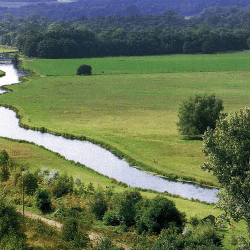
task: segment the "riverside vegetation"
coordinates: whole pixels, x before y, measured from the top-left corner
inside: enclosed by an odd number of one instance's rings
[[[21,117],[21,122],[27,126],[56,133],[66,134],[73,138],[79,136],[107,146],[122,157],[126,157],[138,167],[182,180],[191,180],[201,183],[218,185],[216,179],[206,172],[201,171],[200,167],[204,160],[201,150],[202,142],[187,140],[178,134],[176,126],[179,104],[191,95],[207,93],[214,93],[223,99],[226,112],[234,111],[241,107],[247,106],[249,100],[247,87],[249,74],[245,65],[237,63],[243,58],[249,58],[249,53],[233,53],[235,54],[166,56],[156,57],[130,57],[87,59],[49,60],[41,59],[23,60],[23,66],[33,71],[21,84],[7,86],[13,92],[0,97],[2,105],[15,107]],[[45,166],[49,166],[53,169],[63,169],[76,178],[80,174],[84,183],[94,183],[94,190],[99,182],[103,186],[115,186],[116,191],[123,193],[122,186],[85,168],[60,160],[51,153],[46,151],[45,160],[41,161],[43,152],[32,145],[9,141],[1,140],[4,149],[16,158],[17,162],[28,164],[32,170],[41,169]],[[191,222],[194,217],[202,218],[206,215],[212,214],[217,217],[221,212],[212,206],[185,200],[180,198],[168,197],[168,199],[173,200],[179,210],[186,213],[186,218]],[[220,229],[226,234],[223,242],[225,247],[232,249],[231,243],[237,244],[236,235],[244,235],[243,224],[234,224],[234,229],[229,232],[227,228]],[[93,76],[75,76],[77,67],[82,64],[92,65]],[[228,62],[238,67],[236,72],[232,70],[226,71],[223,63],[218,65],[217,70],[214,66],[215,58],[220,58],[224,64]],[[198,68],[188,73],[188,65],[191,60]],[[144,192],[143,196],[154,198],[156,194]],[[172,235],[175,239],[176,233],[168,231]],[[30,157],[25,157],[24,148]],[[162,60],[160,64],[153,64],[158,60]],[[115,220],[115,216],[111,214],[110,218]],[[204,61],[203,65],[198,61]]]

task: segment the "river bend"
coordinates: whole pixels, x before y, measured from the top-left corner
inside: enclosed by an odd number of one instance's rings
[[[178,182],[171,182],[162,178],[149,174],[132,167],[125,161],[117,157],[110,152],[104,149],[99,146],[86,141],[72,140],[46,133],[42,133],[38,131],[29,130],[19,127],[19,121],[16,117],[16,113],[9,109],[2,107],[0,109],[0,136],[3,137],[31,142],[44,147],[63,156],[68,160],[73,160],[74,162],[78,162],[102,174],[128,184],[129,186],[155,190],[161,192],[167,192],[191,199],[192,198],[208,202],[216,202],[217,200],[215,195],[218,190],[216,189],[207,189],[192,185]],[[12,64],[0,64],[0,69],[6,72],[6,76],[0,78],[0,86],[18,83],[20,74],[15,70]],[[1,90],[1,93],[5,92]]]

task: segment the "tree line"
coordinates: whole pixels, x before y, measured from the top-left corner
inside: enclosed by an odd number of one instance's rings
[[[52,29],[47,30],[43,32],[30,31],[18,35],[14,43],[21,53],[31,57],[50,58],[73,58],[94,57],[117,56],[135,56],[152,55],[175,54],[216,53],[221,52],[245,50],[249,49],[249,43],[250,31],[246,29],[225,30],[213,29],[208,26],[202,26],[196,29],[192,28],[181,29],[161,28],[154,27],[146,30],[126,31],[122,28],[109,28],[99,32],[84,28],[76,28],[72,27],[65,29],[60,25]]]

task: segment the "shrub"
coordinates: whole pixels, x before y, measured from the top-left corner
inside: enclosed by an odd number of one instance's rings
[[[35,198],[36,202],[36,206],[44,213],[47,213],[51,211],[51,208],[52,206],[48,191],[44,189],[41,190],[39,189],[36,194]]]
[[[139,191],[125,191],[121,196],[119,200],[118,198],[118,213],[119,219],[121,224],[126,226],[129,227],[135,225],[135,218],[137,211],[136,204],[143,199]]]
[[[76,74],[79,75],[91,75],[92,73],[92,67],[89,65],[83,64],[85,65],[81,65],[77,70]]]
[[[6,204],[6,202],[0,196],[0,242],[4,239],[2,238],[11,237],[15,237],[18,239],[25,239],[24,229],[22,226],[22,215],[18,212],[16,210],[13,206]]]
[[[155,233],[160,233],[162,229],[166,229],[175,226],[181,230],[183,228],[185,220],[183,214],[179,212],[173,202],[161,196],[157,196],[157,197],[151,200],[144,200],[142,203],[141,208],[138,213],[135,219],[136,221],[136,229],[138,233],[146,232]]]
[[[118,215],[117,211],[111,210],[110,210],[106,212],[103,217],[103,221],[105,225],[114,226],[116,226],[120,224]]]
[[[88,244],[90,240],[88,234],[83,230],[84,226],[83,224],[82,226],[80,221],[75,219],[76,218],[70,218],[65,221],[65,222],[62,229],[62,236],[63,240],[67,242],[71,242],[74,246],[74,249],[80,249],[85,248]]]
[[[59,198],[63,196],[63,195],[70,194],[73,192],[74,182],[73,178],[68,176],[66,173],[56,178],[56,179],[54,184],[52,185],[51,190],[53,194],[56,198]]]
[[[224,108],[221,99],[217,99],[214,94],[209,96],[206,94],[202,96],[196,94],[195,98],[190,97],[189,101],[184,101],[181,105],[179,109],[179,122],[177,123],[178,129],[182,135],[202,135],[206,131],[208,127],[214,129],[221,112]]]

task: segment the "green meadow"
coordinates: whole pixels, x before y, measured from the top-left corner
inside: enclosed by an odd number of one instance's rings
[[[250,105],[250,90],[249,86],[250,72],[250,53],[234,53],[232,54],[204,55],[190,55],[106,58],[52,60],[42,59],[23,59],[23,67],[34,72],[23,78],[23,83],[7,86],[12,92],[0,96],[0,105],[9,105],[18,108],[22,123],[31,127],[44,128],[55,133],[66,133],[78,136],[84,136],[89,140],[107,145],[116,152],[121,152],[136,164],[143,169],[157,173],[177,175],[179,180],[195,178],[198,183],[210,183],[214,185],[218,185],[216,178],[200,169],[205,159],[202,152],[202,141],[196,140],[189,140],[179,134],[176,125],[178,118],[178,108],[183,101],[196,94],[214,94],[223,99],[226,112],[230,113]],[[93,171],[65,160],[50,152],[34,145],[0,139],[0,150],[5,149],[16,162],[30,167],[34,170],[45,167],[62,171],[66,171],[75,178],[80,177],[86,185],[91,182],[96,186],[114,186],[116,191],[123,191],[124,187]],[[185,212],[188,219],[195,216],[202,218],[211,214],[217,216],[222,212],[213,206],[180,198],[168,197],[175,202],[179,210]],[[234,235],[245,235],[245,224],[241,222],[230,226],[226,226],[222,230],[225,235],[225,248],[232,249],[231,242]],[[76,70],[82,64],[92,65],[93,75],[89,76],[76,76]],[[148,197],[154,197],[155,193],[143,192]]]
[[[51,60],[37,59],[24,61],[23,65],[36,73],[25,77],[29,80],[9,87],[14,92],[0,96],[0,104],[5,105],[10,105],[17,108],[22,118],[22,123],[32,127],[47,128],[49,131],[72,134],[76,136],[85,136],[90,140],[104,143],[126,155],[135,162],[139,162],[144,169],[167,175],[178,175],[179,180],[195,178],[198,183],[207,182],[217,185],[216,179],[210,174],[202,171],[200,167],[204,161],[201,141],[187,140],[178,133],[176,125],[178,118],[178,109],[181,102],[196,94],[214,93],[223,99],[226,112],[232,112],[248,106],[250,102],[249,80],[250,74],[247,67],[250,62],[250,53],[233,53],[235,54],[203,55],[153,56],[149,57],[76,59],[60,60]],[[93,76],[76,76],[75,72],[79,65],[87,62],[93,69]],[[168,65],[170,73],[163,73],[164,65]],[[126,67],[122,66],[124,60],[128,60]],[[176,65],[180,65],[177,71]],[[218,59],[219,63],[215,63]]]

